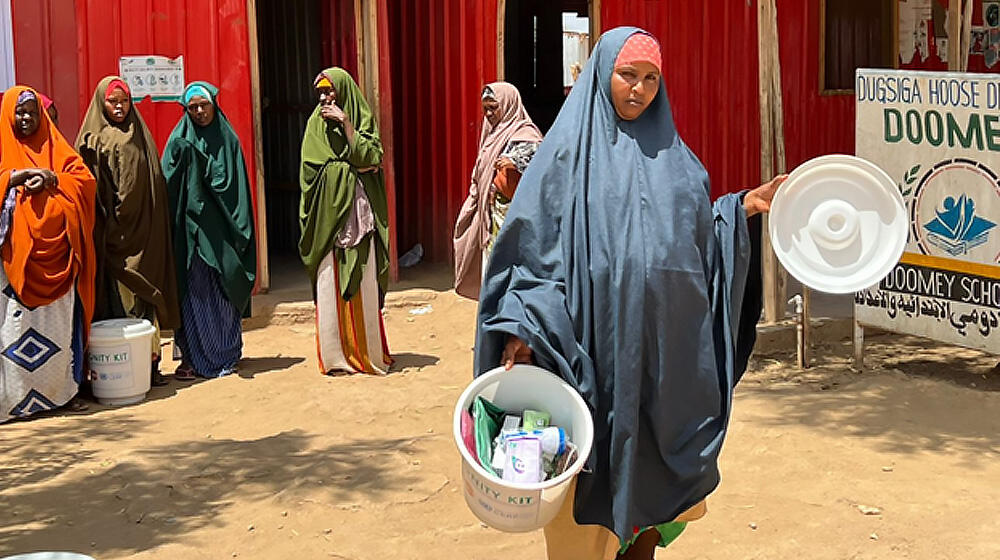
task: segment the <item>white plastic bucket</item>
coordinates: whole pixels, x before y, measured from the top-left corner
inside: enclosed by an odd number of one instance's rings
[[[36,552],[32,553],[28,553],[2,557],[0,560],[94,560],[93,557],[81,554],[69,552]]]
[[[156,328],[146,319],[113,319],[92,323],[89,341],[88,358],[91,371],[95,373],[92,385],[94,395],[101,403],[111,405],[126,405],[142,401],[150,389],[151,381],[152,340]]]
[[[509,371],[498,368],[474,380],[461,395],[456,405],[453,418],[453,437],[463,459],[462,474],[465,500],[469,508],[480,520],[496,529],[507,532],[526,532],[538,529],[549,523],[559,511],[573,480],[584,466],[591,452],[594,430],[590,410],[577,391],[558,377],[541,368],[525,365],[517,365]],[[461,432],[462,412],[469,409],[477,396],[482,396],[503,409],[518,412],[528,409],[550,412],[552,425],[564,428],[568,438],[578,447],[578,457],[562,474],[550,480],[532,484],[507,482],[488,473],[466,447]]]

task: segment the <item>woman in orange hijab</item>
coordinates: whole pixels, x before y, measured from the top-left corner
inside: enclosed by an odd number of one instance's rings
[[[94,250],[93,241],[95,180],[81,159],[49,119],[36,92],[23,86],[7,89],[0,102],[0,193],[4,193],[0,207],[0,254],[3,266],[0,270],[0,422],[63,406],[75,396],[84,373],[84,350],[93,311],[94,291]]]

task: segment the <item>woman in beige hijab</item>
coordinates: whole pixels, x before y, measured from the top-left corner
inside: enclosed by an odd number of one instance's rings
[[[484,116],[477,160],[473,169],[469,195],[462,207],[455,226],[454,239],[456,293],[472,299],[478,299],[482,276],[482,270],[488,260],[490,247],[501,227],[518,182],[542,139],[542,134],[529,117],[516,87],[509,83],[497,82],[486,86],[481,94]]]

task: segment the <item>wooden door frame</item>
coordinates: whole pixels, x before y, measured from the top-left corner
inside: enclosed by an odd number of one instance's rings
[[[379,70],[388,64],[388,17],[386,0],[354,0],[358,64],[357,81],[374,111],[380,126],[381,137],[385,151],[385,168],[387,193],[390,216],[390,249],[391,277],[394,281],[398,279],[398,270],[396,254],[395,211],[394,171],[392,167],[392,138],[391,91],[383,93],[379,86],[381,75],[390,70]],[[256,197],[257,247],[259,268],[258,283],[258,293],[266,293],[271,287],[268,253],[262,114],[260,87],[259,47],[257,32],[257,0],[246,0],[252,98],[252,112],[256,177]]]
[[[383,169],[389,215],[389,245],[390,279],[397,282],[399,277],[396,224],[396,202],[394,161],[391,69],[389,35],[389,9],[387,0],[354,0],[354,10],[358,75],[357,82],[375,115],[383,148]]]
[[[256,246],[259,272],[257,282],[259,293],[267,293],[271,287],[269,266],[265,179],[264,166],[262,114],[257,19],[257,0],[247,0],[247,26],[251,82],[252,128],[254,137],[253,144],[255,159],[256,183]]]

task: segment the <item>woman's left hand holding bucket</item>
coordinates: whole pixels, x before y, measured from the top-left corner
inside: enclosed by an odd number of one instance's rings
[[[515,336],[509,336],[503,352],[501,362],[507,371],[511,370],[515,364],[530,364],[532,360],[532,352],[525,342]]]

